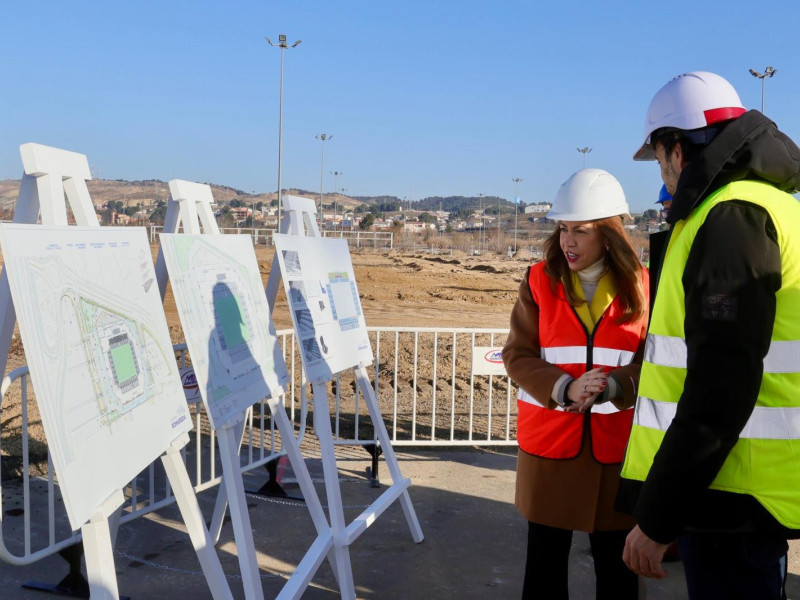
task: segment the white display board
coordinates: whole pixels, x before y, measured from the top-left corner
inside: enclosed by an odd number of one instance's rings
[[[263,398],[279,395],[290,380],[271,318],[251,238],[245,235],[201,235],[161,234],[160,239],[169,277],[195,373],[212,426],[217,429],[242,416],[251,405]]]
[[[49,447],[71,526],[77,530],[113,492],[121,489],[168,448],[172,442],[192,428],[158,290],[148,241],[144,228],[82,227],[0,224],[0,243],[22,338]]]
[[[373,356],[359,297],[347,242],[342,239],[333,239],[275,234],[274,239],[284,284],[308,379],[317,383],[330,380],[335,373],[373,361]]]

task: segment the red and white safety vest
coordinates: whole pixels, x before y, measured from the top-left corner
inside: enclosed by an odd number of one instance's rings
[[[566,300],[563,285],[559,283],[554,295],[549,278],[545,272],[545,263],[541,262],[531,267],[528,281],[534,300],[539,308],[539,343],[542,358],[562,369],[575,379],[592,368],[601,367],[607,372],[628,364],[632,361],[638,348],[645,321],[619,323],[618,319],[623,312],[618,294],[597,322],[592,333],[587,330],[573,307]],[[522,450],[536,456],[555,459],[568,459],[576,457],[581,451],[583,427],[590,426],[593,456],[600,464],[622,463],[633,417],[633,409],[619,410],[610,402],[594,405],[589,413],[568,413],[561,407],[548,409],[549,397],[538,400],[520,388],[518,400],[518,442]],[[647,276],[643,273],[643,284],[647,287]]]

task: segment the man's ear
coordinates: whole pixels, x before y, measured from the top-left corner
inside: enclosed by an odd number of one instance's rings
[[[672,151],[672,155],[669,160],[675,159],[681,170],[688,164],[683,153],[682,144],[679,142],[674,145]]]

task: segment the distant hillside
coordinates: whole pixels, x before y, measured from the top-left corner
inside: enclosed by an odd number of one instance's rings
[[[464,213],[476,211],[482,206],[489,213],[496,212],[498,204],[505,211],[510,211],[513,204],[508,200],[494,196],[474,197],[454,196],[443,197],[435,196],[425,198],[408,203],[397,197],[388,195],[376,196],[347,196],[342,194],[326,193],[322,199],[327,208],[336,204],[337,209],[355,210],[358,206],[365,204],[384,212],[398,211],[402,208],[418,211],[432,211],[441,210],[453,213],[460,211]],[[127,181],[123,180],[99,180],[90,180],[87,185],[94,204],[99,207],[111,201],[120,201],[125,206],[135,206],[141,204],[146,207],[156,205],[160,201],[166,201],[169,196],[168,183],[160,180]],[[262,203],[267,206],[278,197],[276,192],[253,194],[232,187],[218,185],[211,183],[212,193],[216,202],[221,205],[237,200],[245,205]],[[6,212],[13,210],[19,190],[20,180],[0,180],[0,211]],[[319,192],[301,189],[283,189],[283,195],[295,195],[318,200]]]
[[[93,202],[98,207],[106,204],[110,201],[120,201],[125,206],[135,206],[141,203],[144,207],[155,205],[160,201],[166,201],[169,196],[168,183],[160,180],[129,181],[121,180],[106,180],[101,179],[88,181],[87,186]],[[244,204],[256,204],[260,202],[266,205],[277,198],[277,193],[252,194],[232,187],[210,184],[215,202],[219,204],[228,204],[233,200],[238,200]],[[20,180],[0,180],[0,211],[4,212],[13,211],[19,191]],[[327,205],[336,202],[338,206],[353,209],[364,202],[339,194],[324,194],[323,202]],[[296,189],[284,189],[282,194],[318,199],[318,193]]]
[[[414,211],[433,211],[440,210],[448,212],[469,211],[478,211],[482,205],[485,208],[500,206],[505,207],[513,206],[513,203],[505,199],[494,196],[475,197],[454,196],[444,197],[434,196],[408,202],[394,196],[354,196],[356,200],[372,205],[396,205],[398,209],[402,207]]]

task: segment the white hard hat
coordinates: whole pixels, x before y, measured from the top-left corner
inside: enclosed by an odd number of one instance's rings
[[[629,214],[629,208],[622,188],[618,181],[609,173],[601,169],[587,168],[576,172],[565,182],[561,186],[553,203],[552,208],[546,216],[550,219],[564,221],[588,221]]]
[[[651,145],[651,134],[658,129],[667,127],[682,130],[695,130],[723,121],[739,117],[746,111],[734,87],[724,78],[713,73],[702,71],[695,71],[676,76],[659,90],[652,99],[647,112],[644,128],[644,143],[634,155],[634,160],[655,160],[655,153]]]

